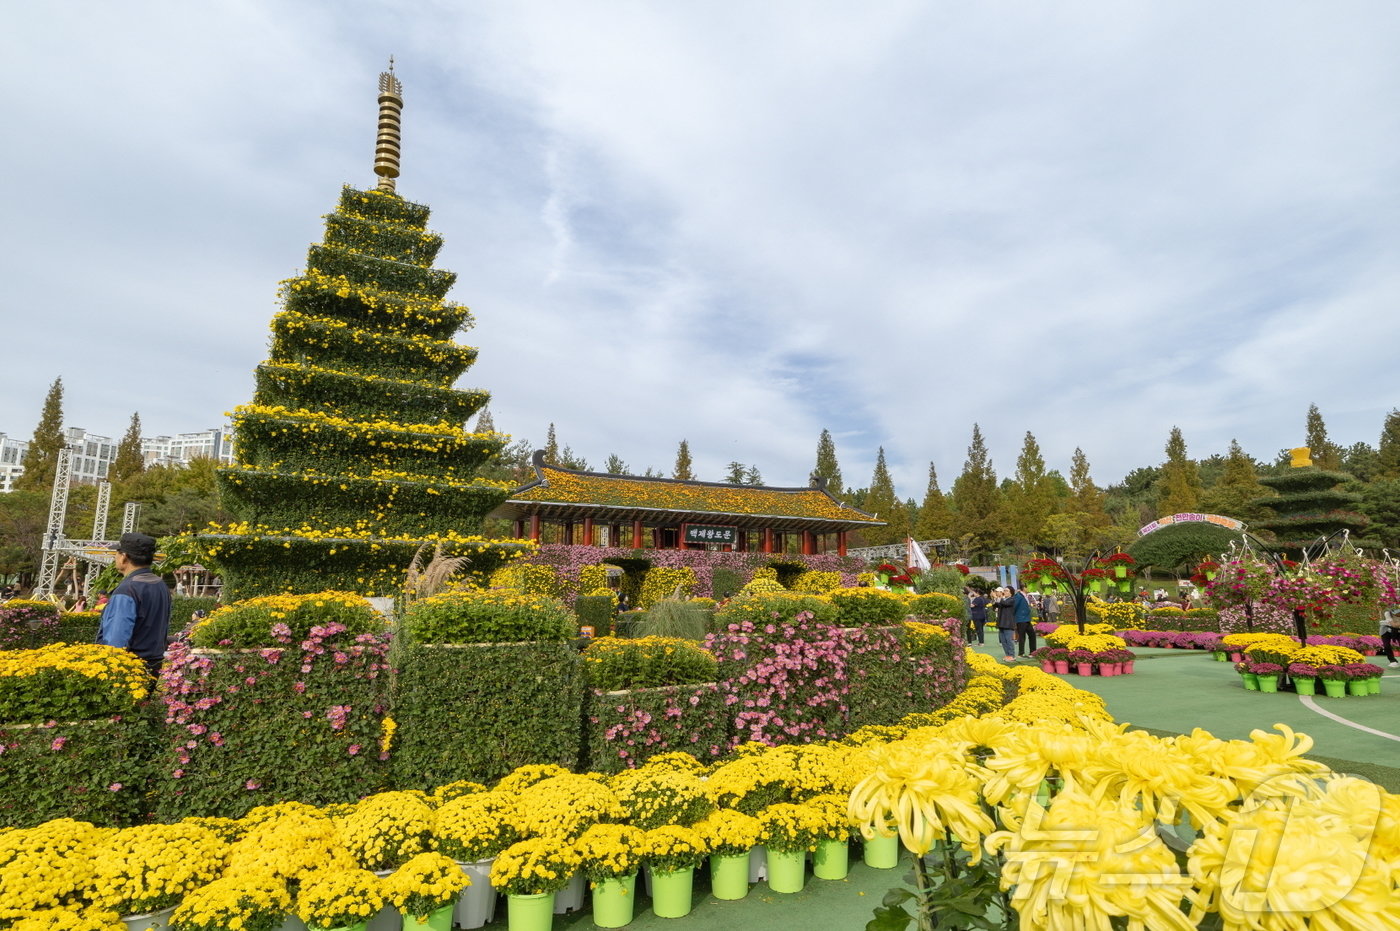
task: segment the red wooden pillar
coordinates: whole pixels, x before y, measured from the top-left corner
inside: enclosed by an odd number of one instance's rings
[[[837,547],[839,556],[845,557],[847,554],[847,531],[840,531],[838,534],[838,542]]]
[[[518,539],[525,537],[525,521],[522,519],[514,519],[514,537]]]
[[[644,547],[644,532],[641,520],[634,520],[632,524],[632,548],[639,549]]]
[[[590,546],[594,545],[594,520],[590,517],[586,517],[583,522],[583,545]]]
[[[769,554],[773,553],[774,538],[774,534],[771,528],[765,528],[763,531],[762,548],[762,553]]]
[[[801,538],[802,555],[814,555],[816,551],[815,535],[810,530],[803,530]]]
[[[570,520],[563,522],[562,541],[565,545],[572,545],[573,541],[574,522]]]
[[[541,532],[541,524],[539,514],[532,514],[530,518],[530,539],[537,542],[540,540]]]
[[[617,547],[621,545],[620,524],[614,523],[608,525],[608,546]]]
[[[677,548],[681,550],[685,550],[689,549],[689,545],[685,538],[686,524],[682,523],[678,529],[677,544]]]

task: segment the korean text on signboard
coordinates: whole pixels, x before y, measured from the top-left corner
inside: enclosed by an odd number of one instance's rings
[[[685,533],[685,543],[690,544],[713,544],[734,545],[737,540],[737,528],[732,526],[716,526],[691,524],[686,526]]]

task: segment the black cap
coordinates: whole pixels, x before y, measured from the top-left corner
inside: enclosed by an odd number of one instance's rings
[[[132,532],[123,534],[119,542],[111,547],[114,551],[123,553],[140,562],[149,562],[153,560],[156,553],[157,544],[155,539],[145,534]]]

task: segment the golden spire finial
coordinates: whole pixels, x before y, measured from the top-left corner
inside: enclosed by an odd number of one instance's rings
[[[374,171],[379,177],[378,190],[395,192],[395,180],[399,175],[400,137],[400,112],[403,106],[402,85],[393,71],[394,62],[392,54],[389,60],[389,70],[379,75],[379,116],[374,165]]]

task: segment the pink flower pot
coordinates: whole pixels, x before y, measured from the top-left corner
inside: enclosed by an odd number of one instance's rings
[[[1048,673],[1053,673],[1055,670],[1055,665],[1053,661],[1041,662],[1041,671]]]
[[[1231,654],[1231,661],[1237,663],[1243,661],[1243,654],[1241,653],[1235,652]]]
[[[1103,664],[1097,667],[1101,676],[1108,677],[1117,675],[1116,665],[1112,664]]]
[[[1122,674],[1133,674],[1134,660],[1124,662],[1123,667]]]
[[[1077,663],[1077,673],[1082,676],[1092,676],[1094,667],[1092,663]]]
[[[1069,674],[1070,670],[1068,660],[1058,660],[1054,662],[1054,672],[1058,674]]]

